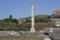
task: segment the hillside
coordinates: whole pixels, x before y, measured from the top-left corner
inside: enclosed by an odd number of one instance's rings
[[[51,17],[51,15],[36,15],[35,18],[35,23],[42,22],[49,22],[49,21]],[[27,23],[31,22],[31,17],[27,17],[25,18],[20,18],[19,21],[22,20],[26,20],[25,23]]]

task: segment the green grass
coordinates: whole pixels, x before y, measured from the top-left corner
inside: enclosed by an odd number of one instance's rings
[[[22,36],[19,37],[7,36],[3,37],[0,37],[0,40],[2,39],[6,40],[5,39],[11,40],[9,39],[13,39],[18,40],[18,39],[23,40],[21,39],[26,40],[43,40],[43,38],[39,37],[20,37]]]
[[[0,23],[0,30],[8,31],[9,30],[18,30],[18,25],[13,23],[1,22]]]

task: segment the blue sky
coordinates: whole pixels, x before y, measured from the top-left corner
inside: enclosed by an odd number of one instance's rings
[[[26,17],[31,16],[31,8],[32,0],[0,0],[0,19],[5,18],[12,14],[14,18],[18,18],[16,19],[21,18],[22,18]],[[51,15],[52,14],[52,10],[56,9],[60,9],[60,0],[33,0],[35,8],[35,15],[46,14]]]

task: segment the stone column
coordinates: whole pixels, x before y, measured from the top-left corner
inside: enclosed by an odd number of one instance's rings
[[[35,32],[34,23],[34,4],[32,4],[32,11],[31,22],[31,27],[30,32]]]

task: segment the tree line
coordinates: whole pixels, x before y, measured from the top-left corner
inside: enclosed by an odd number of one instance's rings
[[[46,16],[48,17],[41,18],[35,17],[35,23],[42,22],[49,22],[51,17],[52,16]],[[31,19],[26,19],[25,23],[30,23],[31,21]],[[31,17],[30,16],[30,18],[31,18]]]
[[[18,21],[15,17],[14,19],[12,15],[11,15],[7,18],[2,19],[4,20],[0,20],[0,22],[5,22],[10,23],[14,23],[18,24]]]

